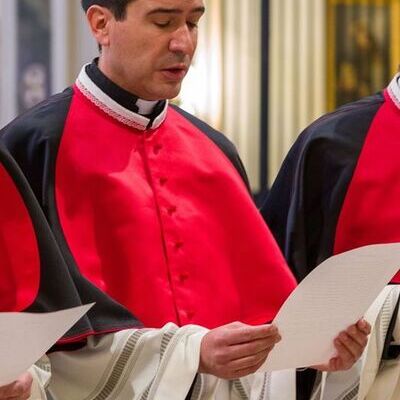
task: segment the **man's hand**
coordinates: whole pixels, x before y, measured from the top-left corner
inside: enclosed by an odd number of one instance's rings
[[[281,338],[276,327],[270,325],[254,326],[247,325],[239,322],[235,322],[212,330],[206,334],[201,343],[199,372],[210,374],[223,379],[236,379],[253,373],[263,364],[274,345],[281,340]]]
[[[16,381],[8,385],[0,387],[0,400],[26,400],[30,398],[33,379],[31,374],[27,372],[19,377]]]
[[[335,346],[338,354],[326,364],[316,366],[312,367],[321,371],[327,371],[331,372],[336,371],[346,370],[350,369],[361,356],[368,342],[368,336],[371,331],[371,325],[362,319],[355,324],[351,326],[345,331],[341,332],[334,341]]]

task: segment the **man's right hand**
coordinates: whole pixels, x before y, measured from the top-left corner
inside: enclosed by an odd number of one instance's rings
[[[277,328],[271,325],[251,326],[239,322],[235,322],[212,330],[205,335],[201,343],[199,372],[210,374],[223,379],[236,379],[254,373],[264,362],[275,344],[281,340]]]
[[[0,400],[25,400],[29,399],[31,392],[33,380],[31,374],[27,372],[19,377],[16,381],[8,385],[0,387]]]

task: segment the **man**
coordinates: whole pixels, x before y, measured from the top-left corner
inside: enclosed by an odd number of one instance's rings
[[[318,264],[332,255],[370,244],[400,242],[400,209],[397,202],[400,191],[399,179],[400,165],[398,154],[400,148],[398,138],[400,130],[400,95],[399,74],[383,92],[344,106],[335,111],[320,118],[302,133],[289,153],[267,198],[262,210],[265,217],[298,280],[302,280]],[[390,347],[392,333],[395,325],[393,320],[384,351],[385,358],[393,351]],[[394,285],[400,283],[400,273],[391,280]]]
[[[228,382],[256,372],[280,337],[275,327],[267,325],[296,284],[280,252],[251,199],[244,170],[232,144],[206,124],[168,104],[166,100],[177,96],[197,45],[197,25],[204,11],[203,0],[83,0],[82,4],[92,32],[102,50],[99,59],[83,68],[73,88],[53,97],[16,120],[2,131],[2,139],[30,182],[68,264],[76,267],[85,279],[117,302],[115,317],[104,318],[102,307],[96,305],[92,310],[91,330],[82,329],[62,340],[50,356],[52,371],[50,391],[54,398],[83,399],[101,398],[184,399],[190,397],[246,398],[255,388],[251,380]],[[320,368],[334,370],[349,368],[362,353],[370,327],[361,321],[342,333],[337,345],[338,355]],[[260,397],[269,381],[265,379],[259,385]]]

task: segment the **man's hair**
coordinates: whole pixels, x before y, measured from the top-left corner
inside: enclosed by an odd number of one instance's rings
[[[109,9],[117,20],[121,20],[125,19],[126,13],[126,8],[129,3],[135,0],[81,0],[81,5],[85,12],[93,5],[98,5]]]

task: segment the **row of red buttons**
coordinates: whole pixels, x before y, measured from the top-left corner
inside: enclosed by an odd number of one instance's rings
[[[180,310],[181,319],[192,320],[195,314],[193,310]],[[189,278],[189,272],[181,272],[178,276],[178,281],[183,285]],[[177,206],[172,205],[166,208],[167,214],[172,218],[177,212]],[[153,152],[155,156],[159,155],[163,147],[161,144],[155,144],[153,147]],[[162,177],[158,179],[161,187],[165,186],[168,182],[168,178]],[[184,243],[181,241],[177,241],[174,245],[175,250],[179,250],[183,247]]]

